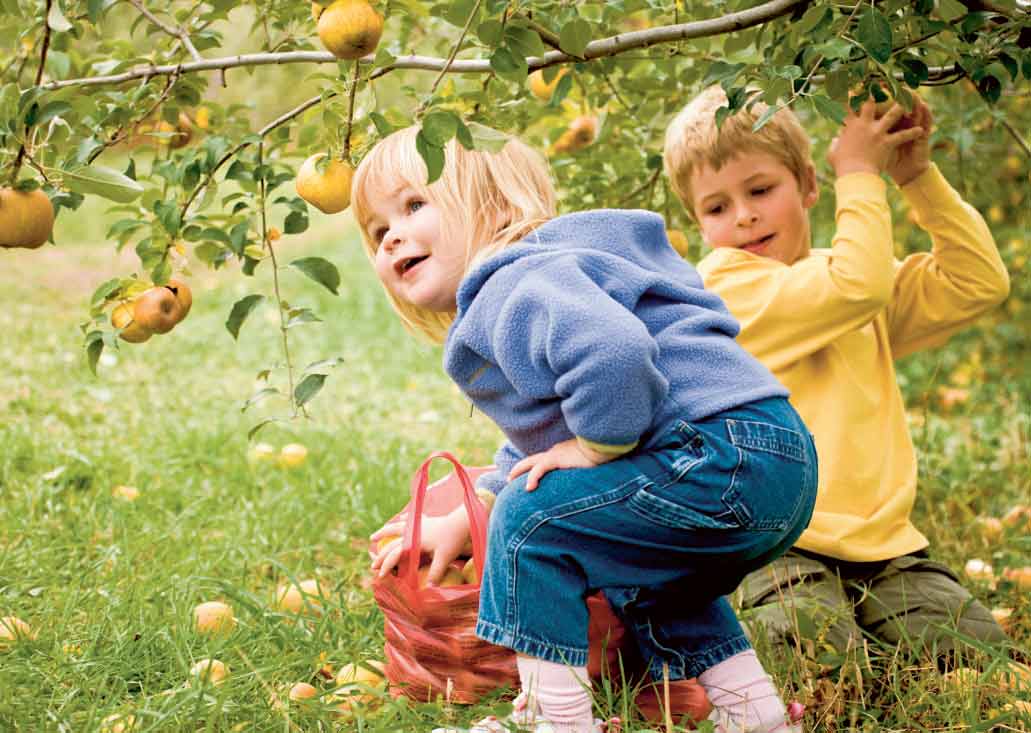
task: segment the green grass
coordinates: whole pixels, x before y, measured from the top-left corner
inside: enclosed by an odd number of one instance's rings
[[[260,418],[286,415],[286,405],[271,400],[242,414],[258,372],[269,367],[274,386],[285,382],[278,330],[263,310],[252,314],[236,344],[223,326],[232,303],[248,292],[272,293],[268,262],[255,278],[198,269],[190,278],[196,299],[191,316],[170,334],[105,354],[96,379],[86,369],[79,323],[85,320],[88,297],[99,283],[139,267],[129,253],[117,258],[103,238],[102,209],[87,209],[62,217],[58,247],[0,253],[0,323],[5,367],[0,374],[0,613],[28,620],[38,637],[0,652],[0,731],[97,731],[103,718],[116,713],[136,715],[139,731],[426,730],[449,715],[464,722],[486,711],[385,700],[339,720],[328,707],[275,709],[269,696],[298,681],[312,681],[321,655],[334,666],[382,656],[382,619],[366,586],[366,537],[405,502],[410,474],[429,451],[448,447],[473,465],[489,462],[499,434],[480,414],[474,415],[440,370],[440,353],[407,337],[386,305],[346,218],[316,217],[312,231],[279,242],[283,260],[316,253],[336,263],[344,278],[338,298],[289,269],[283,272],[284,297],[293,304],[312,307],[325,322],[291,330],[292,361],[299,365],[329,357],[342,357],[305,419],[270,425],[256,438],[277,446],[298,441],[310,448],[308,463],[294,471],[247,461],[247,432]],[[968,557],[980,557],[998,566],[1031,565],[1029,535],[1011,531],[989,546],[970,528],[974,515],[1000,513],[1031,496],[1027,372],[1020,385],[975,384],[971,402],[949,415],[936,411],[931,380],[907,387],[907,397],[922,425],[915,431],[924,466],[917,521],[931,536],[938,556],[959,570]],[[848,660],[837,670],[823,670],[810,658],[779,658],[759,645],[786,696],[807,702],[818,730],[938,730],[980,725],[1005,701],[983,687],[942,693],[938,674],[915,659],[872,651],[877,677]],[[272,609],[274,587],[286,579],[318,576],[330,589],[327,614],[300,624]],[[223,639],[201,639],[189,627],[192,606],[216,598],[233,604],[240,625]],[[1008,583],[974,588],[988,605],[1014,607],[1016,641],[1026,649],[1031,639],[1031,601]],[[215,656],[231,666],[230,680],[217,688],[183,687],[193,662]],[[626,696],[600,693],[606,712],[627,715]],[[120,483],[140,488],[135,503],[113,498],[111,489]],[[985,651],[977,661],[990,666],[997,655]],[[856,674],[865,675],[866,690],[860,695]]]

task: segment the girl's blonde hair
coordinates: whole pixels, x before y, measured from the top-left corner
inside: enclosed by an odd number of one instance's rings
[[[769,109],[762,101],[754,101],[747,107],[726,118],[718,129],[715,118],[716,110],[728,104],[726,93],[718,84],[704,90],[684,107],[667,128],[664,149],[665,169],[672,187],[691,216],[696,220],[691,182],[695,170],[707,166],[717,171],[732,158],[743,153],[767,153],[787,167],[793,174],[802,192],[807,194],[808,180],[807,171],[812,162],[810,140],[793,112],[786,108],[778,110],[757,132],[753,130],[754,123]]]
[[[541,155],[516,138],[510,138],[501,151],[494,153],[477,150],[470,151],[453,139],[445,146],[445,161],[441,177],[427,186],[427,168],[416,147],[417,125],[393,133],[381,141],[367,154],[358,167],[352,182],[352,210],[360,229],[366,254],[373,262],[379,244],[368,230],[375,199],[406,185],[435,205],[441,211],[441,238],[462,238],[466,249],[466,272],[501,249],[521,239],[534,229],[555,216],[555,193],[546,162]],[[385,288],[387,296],[407,329],[438,344],[444,339],[455,314],[429,311],[402,300]]]

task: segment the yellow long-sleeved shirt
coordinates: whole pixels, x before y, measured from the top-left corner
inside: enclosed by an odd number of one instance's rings
[[[986,224],[933,167],[901,189],[920,226],[932,236],[932,252],[911,255],[900,263],[893,258],[893,239],[884,181],[878,176],[858,172],[837,179],[836,232],[831,249],[819,249],[790,266],[734,248],[716,248],[698,266],[707,287],[719,294],[742,324],[739,342],[762,362],[790,389],[792,402],[814,435],[819,457],[819,487],[814,516],[797,547],[847,561],[873,561],[896,557],[926,547],[928,541],[909,520],[917,485],[917,463],[894,366],[894,358],[944,343],[951,335],[1006,298],[1010,281]]]

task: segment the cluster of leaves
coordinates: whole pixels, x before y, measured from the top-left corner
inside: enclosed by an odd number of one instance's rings
[[[432,179],[440,173],[446,141],[455,138],[468,148],[494,149],[513,133],[544,149],[552,146],[575,116],[590,114],[598,118],[598,140],[585,151],[553,154],[552,165],[563,201],[578,207],[637,206],[662,211],[673,228],[685,226],[685,214],[661,179],[663,129],[676,111],[706,84],[720,83],[729,93],[728,113],[748,103],[755,88],[773,109],[790,104],[818,136],[831,136],[850,102],[889,94],[904,101],[917,87],[969,79],[985,110],[1005,103],[1031,76],[1031,19],[1015,0],[996,0],[986,12],[978,2],[886,0],[878,3],[775,2],[619,0],[591,2],[469,0],[441,3],[395,0],[376,4],[387,17],[386,33],[374,57],[353,65],[310,54],[279,77],[270,92],[262,81],[276,63],[297,62],[295,51],[321,51],[308,4],[290,0],[147,4],[146,0],[1,0],[0,5],[0,166],[27,181],[40,181],[57,206],[76,207],[85,195],[109,198],[119,218],[108,233],[117,246],[134,246],[142,271],[99,286],[84,331],[91,360],[117,341],[105,313],[149,282],[160,283],[195,262],[214,269],[238,265],[249,275],[265,262],[278,270],[272,229],[295,236],[309,227],[305,202],[276,190],[289,183],[299,157],[321,150],[358,159],[382,136],[414,120],[422,127],[417,142]],[[546,81],[567,66],[549,100],[539,100],[527,92],[527,73],[543,66]],[[289,263],[330,290],[339,277],[329,259]],[[270,296],[252,293],[236,304],[226,323],[234,339],[250,311]],[[275,292],[283,329],[319,319],[311,310],[293,308],[280,294]],[[448,60],[480,62],[473,73],[441,73]],[[761,22],[718,19],[741,11],[765,13]],[[184,115],[193,124],[187,145],[174,143]],[[299,400],[286,356],[294,415],[312,395]],[[191,68],[216,57],[227,61],[221,70]],[[129,74],[122,83],[98,83],[98,76]],[[411,54],[436,58],[437,64],[416,63]],[[687,22],[677,35],[661,31]],[[255,56],[233,58],[238,47]],[[278,107],[254,103],[264,95]]]

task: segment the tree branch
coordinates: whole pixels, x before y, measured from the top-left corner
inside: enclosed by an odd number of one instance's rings
[[[526,59],[530,71],[557,64],[608,57],[651,46],[725,34],[762,24],[784,16],[809,0],[771,0],[757,7],[715,18],[631,32],[593,41],[587,45],[582,58],[573,57],[559,50],[550,51],[541,56]],[[44,86],[48,91],[74,86],[91,86],[121,83],[138,79],[170,74],[176,71],[183,74],[204,71],[239,67],[299,63],[336,63],[337,59],[331,53],[316,51],[297,51],[293,52],[248,54],[181,64],[154,65],[135,69],[119,74],[56,81]],[[376,69],[370,76],[370,81],[396,70],[406,69],[479,74],[491,73],[489,59],[453,60],[414,55],[397,57],[392,64]],[[370,64],[373,57],[367,56],[362,60]]]
[[[268,133],[296,117],[317,104],[336,96],[336,91],[322,95],[318,95],[307,100],[264,126],[258,133],[259,138],[263,139]],[[209,184],[218,170],[229,160],[244,149],[250,146],[253,142],[244,142],[239,144],[222,156],[208,173],[204,180],[199,183],[194,189],[181,209],[180,216],[181,221],[185,221],[187,211],[200,192]]]
[[[152,13],[143,5],[142,0],[128,0],[143,16],[165,33],[180,40],[192,58],[196,61],[204,61],[191,41],[188,35],[183,28],[170,25],[163,22]]]

